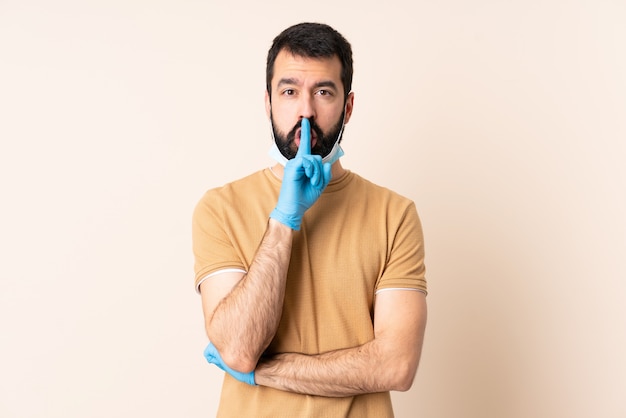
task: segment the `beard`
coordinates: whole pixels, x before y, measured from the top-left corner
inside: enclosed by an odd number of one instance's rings
[[[317,137],[316,145],[311,148],[311,154],[320,156],[323,158],[328,156],[336,142],[341,140],[340,136],[342,131],[345,111],[341,115],[338,122],[325,134],[314,119],[309,119],[312,133],[314,131]],[[295,136],[297,131],[301,126],[301,121],[298,121],[294,127],[286,134],[277,131],[274,122],[272,113],[270,116],[271,124],[275,142],[282,155],[289,161],[294,158],[298,150],[295,144]]]

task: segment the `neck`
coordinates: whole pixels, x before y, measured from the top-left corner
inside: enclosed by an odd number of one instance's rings
[[[331,167],[332,180],[336,180],[342,177],[347,171],[342,167],[340,160],[337,160]],[[284,168],[281,164],[277,163],[271,167],[272,173],[277,177],[282,180],[284,172]]]

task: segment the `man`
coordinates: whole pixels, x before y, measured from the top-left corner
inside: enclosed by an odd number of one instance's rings
[[[196,285],[201,295],[209,344],[205,352],[207,360],[226,371],[218,415],[232,417],[393,417],[389,390],[407,391],[412,384],[419,362],[426,320],[426,287],[422,231],[415,207],[411,201],[387,189],[375,185],[342,167],[340,142],[344,126],[350,119],[353,109],[351,44],[328,25],[305,23],[288,28],[275,38],[267,59],[266,110],[271,123],[274,142],[271,154],[277,161],[274,166],[206,193],[195,209],[193,223]]]

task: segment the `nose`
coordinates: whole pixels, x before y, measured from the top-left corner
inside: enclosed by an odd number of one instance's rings
[[[299,119],[305,118],[312,119],[315,117],[315,112],[314,99],[312,95],[302,95],[300,100],[299,107]]]

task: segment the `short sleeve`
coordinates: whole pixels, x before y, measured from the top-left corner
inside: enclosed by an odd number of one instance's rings
[[[420,290],[427,294],[427,284],[425,276],[425,257],[423,231],[414,203],[412,201],[406,208],[398,222],[390,237],[390,247],[388,257],[383,273],[377,284],[376,291],[395,288]]]
[[[245,270],[245,267],[225,229],[224,206],[218,193],[214,190],[209,190],[195,207],[192,218],[192,242],[194,258],[195,286],[206,276],[216,271],[226,269],[238,269]]]

